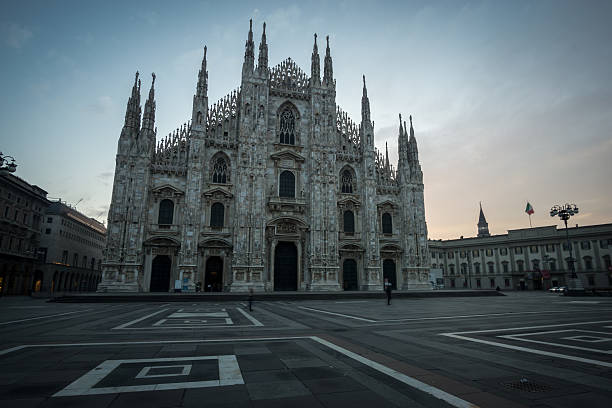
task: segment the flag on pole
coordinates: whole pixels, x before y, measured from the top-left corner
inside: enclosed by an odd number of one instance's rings
[[[525,212],[529,215],[533,214],[534,212],[533,208],[529,202],[528,201],[526,207]]]

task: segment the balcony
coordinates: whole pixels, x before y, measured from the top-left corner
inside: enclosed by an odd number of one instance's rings
[[[180,229],[178,224],[150,224],[149,227],[149,232],[155,234],[166,234],[175,235],[179,233]]]
[[[282,197],[274,196],[270,196],[267,203],[268,207],[271,212],[285,212],[301,214],[305,213],[306,207],[306,200],[299,198]]]

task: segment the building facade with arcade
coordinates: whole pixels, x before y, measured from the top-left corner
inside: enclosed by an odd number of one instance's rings
[[[248,31],[240,86],[217,102],[209,105],[206,48],[198,76],[190,120],[166,137],[158,140],[155,124],[155,74],[141,115],[140,82],[137,74],[127,106],[125,122],[119,138],[102,278],[97,291],[131,291],[136,292],[184,290],[238,291],[311,290],[381,290],[384,277],[389,279],[397,289],[428,288],[429,259],[423,195],[423,179],[412,121],[398,121],[398,166],[390,165],[387,152],[381,153],[374,145],[374,129],[364,76],[360,123],[355,123],[336,103],[336,83],[328,38],[322,72],[316,34],[312,54],[309,76],[290,58],[269,68],[265,23],[256,59],[252,27]]]

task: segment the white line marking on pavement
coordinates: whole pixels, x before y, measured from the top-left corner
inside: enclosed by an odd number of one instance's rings
[[[62,316],[77,313],[87,312],[93,309],[83,309],[85,310],[80,310],[76,311],[57,314],[41,316],[23,319],[11,321],[4,322],[0,322],[0,325],[7,325],[7,324],[23,322],[33,320],[43,319],[53,317]]]
[[[258,326],[259,327],[264,326],[262,323],[252,316],[245,311],[240,308],[236,308],[239,312],[245,316],[248,320],[252,322],[254,326]]]
[[[339,352],[344,355],[370,367],[399,381],[428,394],[438,399],[442,400],[455,407],[468,408],[477,408],[477,406],[471,403],[428,384],[422,382],[414,378],[357,354],[318,337],[312,336],[311,339],[332,349]]]
[[[551,334],[573,332],[602,333],[600,332],[593,332],[581,330],[575,330],[569,329],[567,330],[545,331],[546,332],[529,333],[510,335],[506,335],[498,336],[496,337],[520,341],[531,342],[533,343],[559,347],[579,350],[592,352],[604,354],[612,354],[612,351],[606,350],[574,346],[567,344],[557,343],[523,338],[526,336],[529,336],[547,334]],[[603,339],[608,341],[612,340],[612,339]],[[608,335],[612,333],[610,333],[603,333]]]
[[[110,330],[123,329],[131,325],[147,319],[158,314],[162,313],[167,311],[169,309],[165,309],[158,311],[145,316],[123,324],[113,328]]]
[[[508,331],[524,330],[553,327],[561,327],[591,324],[597,324],[608,323],[611,321],[607,320],[608,321],[601,321],[544,325],[536,326],[485,330],[447,333],[440,333],[439,335],[493,346],[542,355],[575,361],[584,363],[597,365],[607,367],[612,367],[612,363],[597,360],[578,357],[574,356],[534,349],[486,340],[463,336],[465,334],[471,334],[488,333]]]
[[[461,318],[491,317],[501,316],[516,315],[516,316],[528,314],[560,313],[574,313],[582,311],[592,313],[594,310],[555,310],[551,311],[544,311],[522,312],[511,312],[497,313],[485,314],[463,315],[446,316],[428,317],[415,318],[395,319],[390,319],[379,322],[396,322],[409,321],[432,320],[439,320]],[[603,309],[598,309],[599,311]]]
[[[303,309],[317,312],[332,315],[363,321],[372,323],[376,323],[377,321],[369,319],[338,313],[321,310],[318,309],[301,306],[298,307],[302,309]]]
[[[284,337],[238,338],[200,340],[202,339],[186,340],[168,340],[124,342],[86,343],[49,344],[22,345],[3,352],[9,352],[28,347],[62,347],[85,346],[128,345],[159,344],[187,343],[232,342],[259,341],[292,340],[309,339],[319,343],[340,353],[410,386],[444,401],[453,406],[460,408],[478,408],[478,406],[421,381],[376,362],[315,336],[290,336]],[[234,364],[219,357],[219,380],[216,385],[244,384],[234,382],[240,372],[238,364]],[[103,363],[53,396],[57,396],[74,385],[73,390],[86,390],[88,385],[84,382],[78,383],[90,373],[98,378],[89,388],[93,386],[112,371],[109,366],[103,366]],[[105,362],[114,361],[137,362],[162,361],[183,361],[195,358],[183,357],[176,357],[172,358],[123,360],[109,360]],[[156,390],[182,388],[189,388],[188,383],[160,384],[151,390]],[[129,390],[119,390],[120,387],[108,387],[113,393],[124,392]],[[230,355],[224,357],[236,358]],[[204,356],[200,359],[212,356]],[[144,388],[138,391],[145,391]]]
[[[365,303],[369,301],[363,300],[361,301],[336,301],[334,302],[338,304],[355,303]]]
[[[53,395],[53,397],[87,395],[94,395],[114,393],[133,392],[210,387],[244,384],[237,360],[235,355],[223,355],[219,356],[202,356],[147,359],[107,360],[102,363],[60,391]],[[181,382],[142,385],[136,386],[125,386],[92,388],[114,370],[122,364],[127,363],[131,364],[144,363],[187,361],[198,361],[201,360],[218,360],[219,380]]]

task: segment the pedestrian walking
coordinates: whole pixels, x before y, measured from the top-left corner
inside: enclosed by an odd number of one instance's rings
[[[389,305],[391,304],[392,284],[387,277],[384,280],[384,291],[386,292],[387,298],[387,304]]]
[[[253,288],[249,288],[248,300],[249,310],[250,311],[252,311],[253,296],[254,290],[253,292]]]

